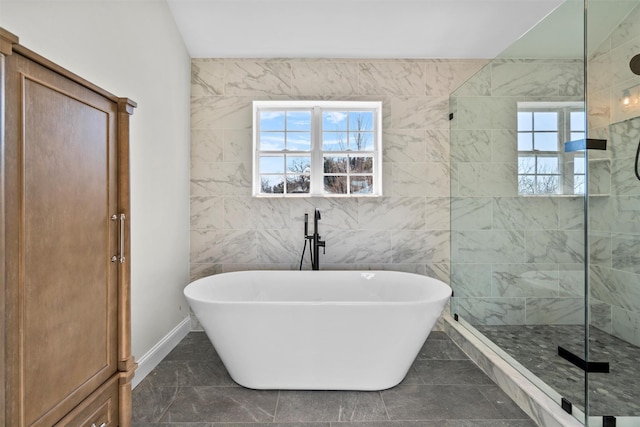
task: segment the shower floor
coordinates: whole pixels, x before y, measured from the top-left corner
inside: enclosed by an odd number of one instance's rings
[[[584,411],[584,372],[556,354],[559,345],[582,357],[584,353],[584,327],[563,325],[483,326],[474,325],[475,328],[539,378],[580,409]],[[640,353],[639,348],[600,330],[592,327],[590,331],[590,362],[608,362],[610,366],[610,373],[590,373],[589,380],[590,416],[612,415],[617,416],[640,416]]]

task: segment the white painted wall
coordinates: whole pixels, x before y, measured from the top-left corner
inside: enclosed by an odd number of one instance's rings
[[[190,58],[165,1],[40,1],[0,0],[0,26],[17,35],[21,44],[118,96],[131,98],[138,103],[131,122],[132,224],[132,345],[134,355],[138,360],[188,316],[189,311],[181,292],[189,279],[189,178]]]

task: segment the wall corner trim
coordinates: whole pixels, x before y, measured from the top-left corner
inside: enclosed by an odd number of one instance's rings
[[[136,387],[180,342],[190,331],[190,327],[191,317],[186,317],[175,327],[138,360],[138,367],[132,382],[132,388]]]

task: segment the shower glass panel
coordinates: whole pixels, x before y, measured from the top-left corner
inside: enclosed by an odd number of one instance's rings
[[[607,151],[589,151],[588,171],[589,179],[588,201],[589,205],[589,295],[590,319],[589,360],[609,362],[610,373],[589,373],[588,388],[590,425],[606,425],[615,419],[617,426],[640,425],[640,350],[640,179],[636,177],[634,169],[640,136],[640,76],[631,71],[630,60],[640,53],[640,0],[587,0],[587,76],[588,130],[589,138],[607,139]]]
[[[454,292],[450,309],[463,324],[586,426],[640,426],[640,305],[640,171],[636,171],[640,149],[640,79],[638,67],[640,48],[640,0],[567,0],[451,95],[451,282]]]
[[[536,26],[456,90],[449,99],[453,117],[450,122],[451,140],[451,282],[454,293],[450,308],[460,321],[528,377],[561,406],[563,398],[577,419],[584,419],[586,379],[584,371],[558,354],[560,346],[564,355],[577,361],[586,360],[585,335],[585,303],[586,239],[585,233],[587,157],[584,150],[565,152],[565,142],[586,139],[586,121],[584,78],[584,2],[570,0],[563,3]]]

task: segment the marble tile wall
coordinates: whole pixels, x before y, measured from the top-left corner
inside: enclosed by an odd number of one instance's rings
[[[519,196],[517,186],[517,101],[581,101],[583,89],[582,62],[569,60],[517,60],[499,59],[491,62],[454,93],[451,104],[454,119],[451,123],[451,243],[452,249],[451,280],[455,295],[451,309],[471,323],[489,325],[552,324],[576,324],[584,321],[583,294],[584,273],[583,198],[567,196]]]
[[[589,174],[607,168],[610,172],[610,180],[604,183],[608,190],[605,196],[590,197],[590,251],[592,263],[590,275],[592,325],[640,347],[640,293],[637,288],[640,281],[640,183],[635,177],[633,171],[636,150],[640,140],[640,99],[637,104],[635,100],[640,94],[640,77],[630,72],[629,59],[640,52],[640,3],[630,13],[591,56],[588,63],[589,81],[588,90],[589,100],[589,131],[593,137],[607,138],[609,146],[606,152],[596,154],[589,167]],[[631,101],[627,107],[622,102],[624,91],[630,87]]]
[[[482,67],[487,61],[430,60],[228,59],[192,59],[191,148],[191,279],[221,272],[252,269],[297,269],[303,248],[303,218],[317,208],[321,210],[320,233],[326,242],[326,253],[319,258],[322,269],[392,269],[430,275],[449,282],[450,262],[449,188],[450,184],[449,93]],[[252,155],[252,100],[305,99],[376,100],[383,101],[383,160],[384,196],[379,198],[319,198],[273,199],[251,197]],[[304,268],[310,268],[307,252]]]

